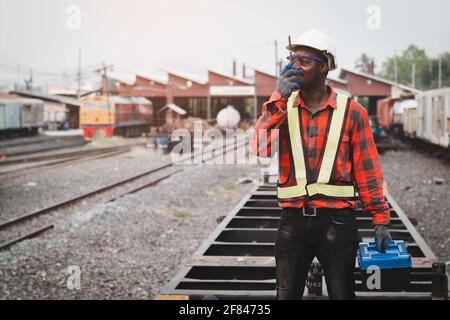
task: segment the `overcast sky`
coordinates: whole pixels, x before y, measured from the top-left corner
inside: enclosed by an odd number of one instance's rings
[[[78,48],[82,48],[82,67],[85,72],[91,71],[103,61],[123,69],[149,73],[161,66],[180,68],[185,64],[231,73],[232,58],[238,59],[239,67],[242,62],[264,71],[274,73],[274,39],[279,41],[278,55],[284,58],[287,54],[286,46],[288,33],[294,39],[308,29],[315,28],[329,34],[336,45],[338,62],[341,67],[353,68],[355,60],[364,52],[374,57],[378,67],[385,58],[401,51],[413,43],[424,49],[431,57],[450,49],[450,0],[407,1],[403,0],[346,0],[336,1],[312,0],[308,1],[270,0],[251,1],[241,0],[160,0],[0,0],[0,85],[18,78],[18,64],[23,76],[32,66],[36,81],[54,82],[62,79],[58,75],[65,72],[74,79],[78,58]],[[67,12],[71,5],[76,5],[80,10],[79,24],[76,12]],[[330,76],[337,77],[336,71]],[[375,6],[375,11],[367,10]]]

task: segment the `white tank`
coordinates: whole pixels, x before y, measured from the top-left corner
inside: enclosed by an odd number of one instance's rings
[[[233,106],[229,105],[228,106],[220,111],[217,115],[217,122],[220,127],[226,129],[236,128],[238,125],[240,121],[240,114]]]

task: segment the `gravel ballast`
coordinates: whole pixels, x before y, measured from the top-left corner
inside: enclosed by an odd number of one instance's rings
[[[217,218],[228,213],[257,183],[260,173],[260,167],[248,165],[197,165],[179,167],[184,170],[154,186],[108,203],[100,200],[87,206],[74,206],[64,215],[52,220],[56,228],[36,238],[22,242],[0,253],[0,299],[152,299],[161,290],[200,245],[217,226]],[[417,221],[417,229],[441,261],[450,261],[450,221],[448,214],[450,207],[450,165],[428,155],[406,150],[402,151],[390,151],[380,156],[383,173],[390,193],[409,217]],[[53,190],[56,196],[46,196],[52,199],[73,189],[80,191],[82,181],[91,186],[112,180],[142,170],[151,157],[153,165],[157,166],[163,156],[149,154],[139,149],[131,153],[91,165],[96,167],[80,165],[79,172],[86,171],[86,175],[79,178],[76,169],[56,169],[61,180],[68,176],[67,190]],[[14,205],[14,199],[23,199],[28,192],[18,191],[28,181],[18,178],[1,185],[2,201],[5,194],[11,197],[1,210],[13,215],[12,205],[25,207],[26,200]],[[51,183],[49,172],[35,178],[38,183]],[[237,180],[248,177],[251,183],[236,184]],[[78,269],[80,273],[79,289],[74,281]],[[106,165],[118,169],[108,171],[101,167]],[[57,188],[66,188],[63,183]]]
[[[388,184],[388,188],[389,192],[402,209],[413,222],[417,224],[416,228],[438,258],[443,262],[450,262],[450,163],[420,152],[415,150],[405,150],[403,151],[390,151],[381,156],[381,164],[385,180]]]
[[[0,298],[49,299],[146,299],[154,297],[170,278],[174,276],[181,264],[190,257],[200,244],[217,227],[217,218],[228,213],[250,189],[254,187],[254,183],[236,185],[236,181],[244,176],[258,182],[260,170],[256,166],[226,165],[221,166],[207,165],[196,166],[184,166],[184,171],[176,174],[155,186],[106,204],[98,204],[88,210],[76,212],[55,224],[55,229],[35,239],[25,241],[12,247],[9,251],[0,252],[0,276],[3,280],[0,286]],[[81,275],[81,289],[68,289],[67,282],[72,268],[79,268]]]

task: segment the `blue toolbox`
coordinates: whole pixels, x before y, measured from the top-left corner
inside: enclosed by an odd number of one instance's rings
[[[411,257],[408,252],[404,241],[400,240],[390,242],[384,253],[378,252],[376,246],[376,242],[363,242],[359,243],[358,262],[361,274],[362,287],[364,291],[368,290],[373,291],[401,291],[407,289],[409,282],[409,274],[412,267]]]

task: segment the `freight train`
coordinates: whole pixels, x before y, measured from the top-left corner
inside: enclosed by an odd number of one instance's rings
[[[152,102],[144,97],[130,97],[97,95],[94,94],[85,98],[81,103],[80,112],[80,127],[83,131],[83,136],[85,140],[91,140],[96,137],[110,137],[117,135],[127,137],[138,136],[143,133],[147,133],[153,120],[153,106]]]
[[[377,103],[378,122],[382,129],[393,134],[395,136],[404,136],[411,139],[419,141],[448,150],[450,149],[450,88],[445,88],[425,91],[413,96],[403,97],[398,99],[392,98],[381,99]]]
[[[34,135],[38,133],[39,128],[43,126],[44,122],[44,106],[43,101],[35,99],[22,98],[10,95],[2,95],[0,98],[0,138],[7,137],[29,135]]]

